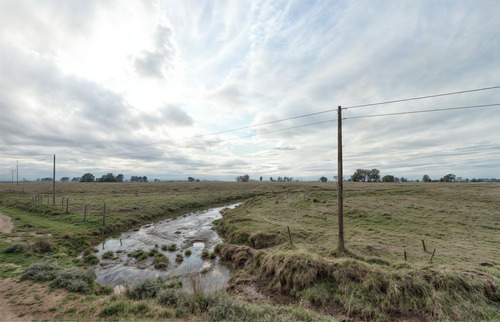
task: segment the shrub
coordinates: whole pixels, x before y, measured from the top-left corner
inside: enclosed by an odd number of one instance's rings
[[[168,250],[168,246],[164,244],[164,245],[161,246],[161,248],[163,251],[167,251]]]
[[[188,250],[185,251],[185,255],[188,256],[190,256],[192,253],[192,251],[188,249]]]
[[[134,300],[138,300],[152,298],[156,297],[160,290],[160,285],[157,281],[147,279],[140,282],[138,284],[127,289],[126,294],[128,297]]]
[[[140,250],[136,250],[128,254],[129,257],[132,257],[137,258],[146,253],[143,250],[139,249]]]
[[[205,250],[204,250],[201,255],[201,258],[208,258],[209,256],[209,252]]]
[[[19,243],[13,243],[6,247],[3,252],[6,253],[19,253],[23,252],[25,247],[23,244]]]
[[[84,263],[90,265],[96,265],[100,263],[99,258],[98,258],[94,255],[88,255],[84,257],[83,260]]]
[[[184,258],[183,258],[182,254],[178,254],[180,253],[176,254],[176,262],[183,262]]]
[[[45,239],[37,239],[32,245],[34,251],[45,252],[49,252],[52,248],[51,242],[49,240]]]
[[[158,296],[158,302],[163,305],[165,305],[174,306],[178,304],[178,297],[179,299],[178,293],[176,290],[169,288],[161,291]]]
[[[121,302],[118,303],[107,307],[100,311],[99,316],[100,317],[102,318],[109,317],[117,315],[121,313],[125,313],[126,309],[126,307],[125,303]]]
[[[112,251],[108,251],[104,253],[103,252],[102,258],[105,259],[113,259],[114,257],[114,252]]]
[[[173,245],[168,246],[168,251],[176,251],[177,249],[177,245],[175,244],[171,244]]]
[[[214,252],[217,254],[219,254],[221,249],[225,246],[224,243],[221,243],[217,244],[214,248]]]
[[[148,253],[148,256],[154,256],[157,252],[158,254],[158,250],[156,248],[152,248]]]
[[[216,256],[215,252],[211,252],[209,255],[209,256],[211,259],[215,259],[216,257]]]
[[[20,278],[23,280],[46,281],[52,280],[55,278],[57,269],[55,265],[47,263],[35,263],[28,267]]]

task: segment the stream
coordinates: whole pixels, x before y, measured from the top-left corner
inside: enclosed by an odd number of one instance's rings
[[[107,239],[104,243],[97,245],[98,251],[95,255],[101,260],[101,265],[95,266],[96,282],[104,286],[112,286],[116,294],[124,291],[126,285],[133,285],[142,280],[159,278],[170,279],[174,282],[182,281],[183,288],[188,292],[192,292],[194,282],[206,292],[222,290],[233,273],[231,268],[219,262],[219,255],[212,259],[200,257],[203,251],[212,252],[217,244],[223,242],[213,227],[213,221],[222,217],[220,210],[227,208],[234,208],[240,204],[234,204],[229,206],[214,208],[177,217],[176,219],[168,219],[152,224],[143,225],[139,230],[123,232],[120,237]],[[154,257],[149,256],[145,259],[140,260],[128,255],[138,250],[149,252],[152,248],[166,256],[169,262],[166,269],[155,269],[154,264]],[[103,258],[103,254],[110,251],[114,252],[112,258]],[[169,251],[164,248],[176,244],[176,251]],[[177,254],[182,254],[183,262],[176,262]],[[186,250],[192,251],[190,257],[185,254]]]

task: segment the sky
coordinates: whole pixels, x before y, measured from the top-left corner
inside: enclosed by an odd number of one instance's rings
[[[56,178],[80,176],[89,172],[98,177],[107,173],[146,176],[163,180],[185,179],[189,176],[201,179],[233,180],[238,175],[249,174],[251,179],[285,176],[301,180],[316,180],[322,175],[332,180],[337,174],[337,106],[343,106],[343,132],[344,174],[348,178],[357,168],[378,169],[382,173],[419,180],[425,174],[436,180],[449,173],[465,178],[500,178],[500,106],[366,118],[355,118],[369,115],[471,106],[500,103],[500,88],[432,98],[355,108],[351,106],[496,86],[500,86],[500,23],[497,0],[407,1],[304,1],[197,1],[1,0],[0,5],[0,180],[11,180],[18,161],[19,180],[52,177],[52,157],[56,155]],[[294,117],[319,113],[308,117]]]

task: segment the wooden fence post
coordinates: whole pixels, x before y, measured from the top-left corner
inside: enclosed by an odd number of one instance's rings
[[[104,203],[103,210],[102,226],[103,225],[105,225],[106,207],[106,203]]]
[[[87,208],[87,204],[85,204],[84,209],[84,221],[86,221]]]
[[[407,255],[406,251],[404,251],[404,255],[405,263],[407,260]]]
[[[424,240],[422,240],[422,244],[424,252],[428,252],[426,250],[426,246]]]
[[[70,213],[68,211],[69,202],[69,198],[67,198],[66,201],[66,214]]]
[[[430,262],[431,264],[436,251],[436,249],[434,249],[432,255],[430,259]]]

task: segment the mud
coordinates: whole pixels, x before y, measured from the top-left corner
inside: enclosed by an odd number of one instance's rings
[[[9,233],[12,231],[13,227],[12,221],[10,217],[7,216],[0,213],[0,233]]]
[[[238,204],[225,207],[213,208],[205,211],[188,214],[172,220],[168,219],[157,223],[145,225],[138,230],[125,232],[118,238],[109,239],[97,246],[98,252],[96,256],[100,258],[101,264],[95,267],[97,277],[96,281],[102,285],[113,287],[116,293],[123,291],[123,285],[132,285],[144,279],[162,278],[182,281],[183,287],[187,292],[192,292],[194,288],[202,288],[205,292],[216,291],[224,288],[232,274],[232,269],[219,261],[219,256],[213,259],[201,259],[202,251],[212,252],[215,246],[223,241],[213,228],[213,221],[222,217],[220,211],[225,208],[235,208]],[[147,252],[154,248],[167,257],[169,262],[166,268],[154,269],[154,257],[149,257],[141,261],[127,255],[139,249]],[[102,254],[113,250],[115,258],[111,259],[103,259]],[[178,247],[176,251],[161,250],[163,245],[169,246],[174,244]],[[183,254],[183,262],[177,262],[176,258],[177,254]],[[185,251],[189,249],[193,253],[189,256],[185,256]]]

